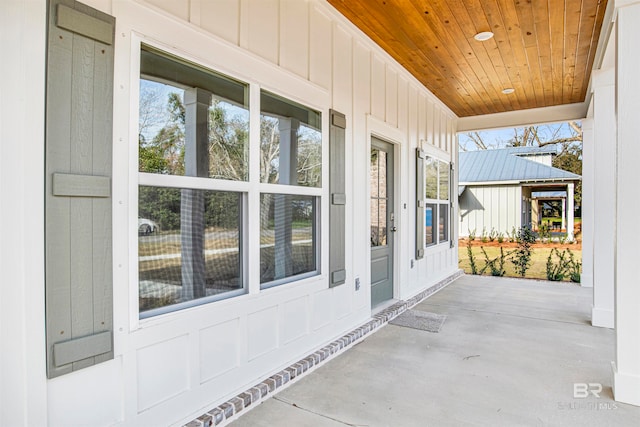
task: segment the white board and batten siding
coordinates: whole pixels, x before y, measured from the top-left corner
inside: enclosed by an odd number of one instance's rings
[[[464,192],[459,198],[459,212],[460,222],[459,231],[461,236],[468,236],[473,231],[478,238],[485,230],[487,235],[493,230],[505,235],[512,232],[513,228],[520,229],[522,218],[522,188],[518,185],[497,185],[495,186],[467,186]]]
[[[38,391],[32,398],[38,405],[46,401],[48,425],[164,425],[181,423],[226,400],[297,359],[367,320],[371,316],[369,278],[370,261],[369,198],[369,167],[371,134],[394,144],[396,164],[396,239],[394,296],[405,300],[458,270],[456,231],[452,226],[453,249],[448,243],[427,250],[423,259],[414,262],[415,186],[415,148],[428,145],[443,159],[457,164],[456,116],[370,40],[322,0],[158,0],[136,1],[86,0],[86,4],[116,17],[113,169],[114,360],[47,381],[32,350],[24,363],[36,366],[30,379]],[[261,291],[254,283],[249,294],[141,321],[131,306],[137,297],[136,256],[131,249],[136,238],[137,132],[139,45],[142,41],[322,111],[325,125],[330,108],[346,114],[346,284],[329,289],[326,274],[296,283]],[[43,171],[26,168],[15,172],[17,182],[24,178],[24,193],[42,193]],[[29,325],[22,340],[41,340],[45,331],[25,313],[13,313]],[[47,1],[30,2],[30,12],[41,18]],[[40,274],[29,274],[29,289],[45,286]],[[322,233],[322,267],[326,271],[328,238]],[[42,225],[41,209],[35,209],[24,219]],[[43,19],[42,26],[29,36],[42,40],[46,30]],[[40,108],[44,107],[43,93],[31,89]],[[322,209],[327,207],[328,185],[324,186]],[[34,66],[44,76],[44,62],[38,60]],[[42,271],[42,258],[36,257],[35,271]],[[9,62],[21,55],[19,51],[10,51]],[[44,348],[44,344],[34,343],[23,348]],[[359,278],[363,284],[357,292],[353,283]],[[320,228],[328,226],[324,217]]]

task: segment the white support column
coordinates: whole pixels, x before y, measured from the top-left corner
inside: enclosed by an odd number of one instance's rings
[[[614,328],[614,276],[615,224],[616,198],[615,194],[616,146],[615,89],[615,75],[613,69],[593,71],[592,79],[594,110],[594,159],[593,166],[595,171],[594,178],[593,198],[594,202],[593,210],[594,214],[593,221],[594,226],[593,233],[593,293],[592,326]]]
[[[567,184],[566,214],[567,222],[566,226],[567,240],[570,241],[574,241],[574,183]]]
[[[593,101],[589,109],[588,118],[582,121],[583,141],[582,194],[581,209],[582,264],[581,286],[586,287],[593,287],[593,244],[594,220],[594,186],[595,164],[594,134]]]
[[[193,189],[181,189],[181,257],[182,301],[188,301],[206,296],[206,272],[204,252],[205,228],[205,221],[204,214],[205,208],[204,191]],[[185,176],[208,177],[209,167],[209,157],[208,153],[209,143],[208,125],[209,107],[211,103],[211,92],[198,88],[193,88],[185,91]]]
[[[274,210],[275,244],[274,248],[275,264],[275,280],[291,276],[293,269],[292,220],[292,213],[291,196],[280,194],[275,195]],[[299,121],[292,118],[279,118],[280,147],[279,158],[279,184],[293,184],[297,183],[298,145],[298,137]]]
[[[640,277],[638,273],[638,240],[635,231],[638,227],[638,212],[640,212],[640,197],[638,197],[638,187],[640,156],[640,144],[638,144],[638,120],[640,109],[640,81],[636,72],[640,69],[640,56],[637,51],[638,43],[640,39],[640,1],[636,0],[616,1],[617,15],[617,50],[616,61],[617,105],[617,141],[618,145],[616,182],[617,186],[616,221],[615,294],[616,348],[616,360],[614,364],[614,396],[617,401],[640,406]]]
[[[561,229],[567,230],[567,199],[563,198],[561,201],[562,210],[561,219]]]
[[[47,425],[49,399],[45,360],[44,253],[44,135],[45,64],[47,16],[47,4],[43,1],[2,1],[0,5],[0,52],[8,65],[0,67],[0,200],[0,268],[2,275],[0,282],[0,339],[3,344],[0,354],[0,426],[16,426]]]

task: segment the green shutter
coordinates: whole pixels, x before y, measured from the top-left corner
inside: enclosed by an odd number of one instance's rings
[[[53,378],[113,358],[112,223],[111,177],[112,171],[112,126],[114,18],[73,0],[51,0],[49,4],[46,97],[46,170],[45,219],[47,376]]]
[[[449,179],[449,191],[450,189],[449,203],[450,207],[449,208],[450,219],[448,233],[449,238],[450,242],[450,248],[454,248],[455,245],[453,233],[455,221],[457,220],[456,215],[454,208],[456,202],[458,197],[457,190],[457,186],[454,186],[454,175],[455,171],[454,168],[453,163],[449,163],[450,170]]]
[[[345,245],[346,198],[345,189],[345,136],[346,120],[345,115],[332,110],[330,110],[329,160],[330,180],[329,178],[330,203],[329,220],[330,224],[329,257],[330,287],[337,286],[346,282],[345,254],[346,256]]]
[[[424,258],[425,236],[425,224],[424,199],[425,195],[424,166],[425,154],[422,149],[418,148],[416,150],[416,220],[415,243],[415,256],[416,260]]]

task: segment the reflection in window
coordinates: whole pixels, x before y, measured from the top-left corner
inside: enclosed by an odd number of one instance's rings
[[[272,282],[279,284],[285,279],[307,273],[312,276],[317,273],[317,239],[315,226],[316,222],[316,197],[312,196],[276,194],[261,194],[260,276],[261,284]]]
[[[140,100],[139,105],[139,171],[143,172],[176,175],[184,175],[241,181],[248,180],[248,143],[249,129],[248,86],[219,74],[157,52],[144,46],[141,52]],[[197,166],[191,160],[198,157]]]
[[[448,212],[448,204],[439,204],[439,220],[438,224],[439,234],[439,242],[443,242],[448,240],[448,217],[449,219]]]
[[[242,294],[246,291],[244,272],[247,256],[242,241],[260,238],[260,282],[267,287],[318,274],[319,242],[317,236],[322,178],[322,120],[321,113],[262,90],[260,116],[249,114],[249,85],[143,44],[140,51],[138,171],[139,186],[138,231],[139,307],[140,317],[148,317],[206,302]],[[231,183],[224,181],[249,181],[249,127],[260,130],[260,156],[252,161],[260,164],[260,176],[251,176],[251,185]],[[244,237],[243,227],[249,215],[261,215],[261,235]],[[301,195],[267,194],[274,188],[263,184],[282,184],[299,186],[293,191]],[[244,200],[260,192],[261,205],[248,214]]]
[[[140,186],[139,191],[138,249],[139,285],[139,309],[141,313],[152,310],[236,291],[243,288],[241,275],[242,258],[240,253],[241,193]]]
[[[425,160],[425,198],[430,199],[438,199],[438,161],[432,157],[428,156]]]
[[[450,197],[450,167],[449,163],[442,161],[428,155],[425,160],[425,246],[435,245],[449,240],[449,205],[448,201]]]
[[[370,178],[371,198],[370,207],[371,246],[375,247],[387,245],[387,218],[388,214],[387,197],[387,184],[386,180],[387,172],[387,153],[376,148],[371,148]]]
[[[439,200],[449,200],[449,190],[450,192],[449,183],[449,175],[450,171],[449,164],[441,161],[439,161],[439,181],[438,185],[439,191]]]
[[[425,213],[425,242],[427,247],[436,243],[434,236],[434,215],[436,211],[437,205],[433,204],[426,204]]]
[[[304,106],[263,91],[261,95],[261,108],[260,137],[261,145],[260,172],[261,182],[266,183],[317,187],[321,187],[322,153],[321,114]]]

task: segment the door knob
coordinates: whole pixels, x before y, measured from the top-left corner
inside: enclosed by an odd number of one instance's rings
[[[397,227],[393,226],[390,230],[391,232],[395,232],[397,231]]]

